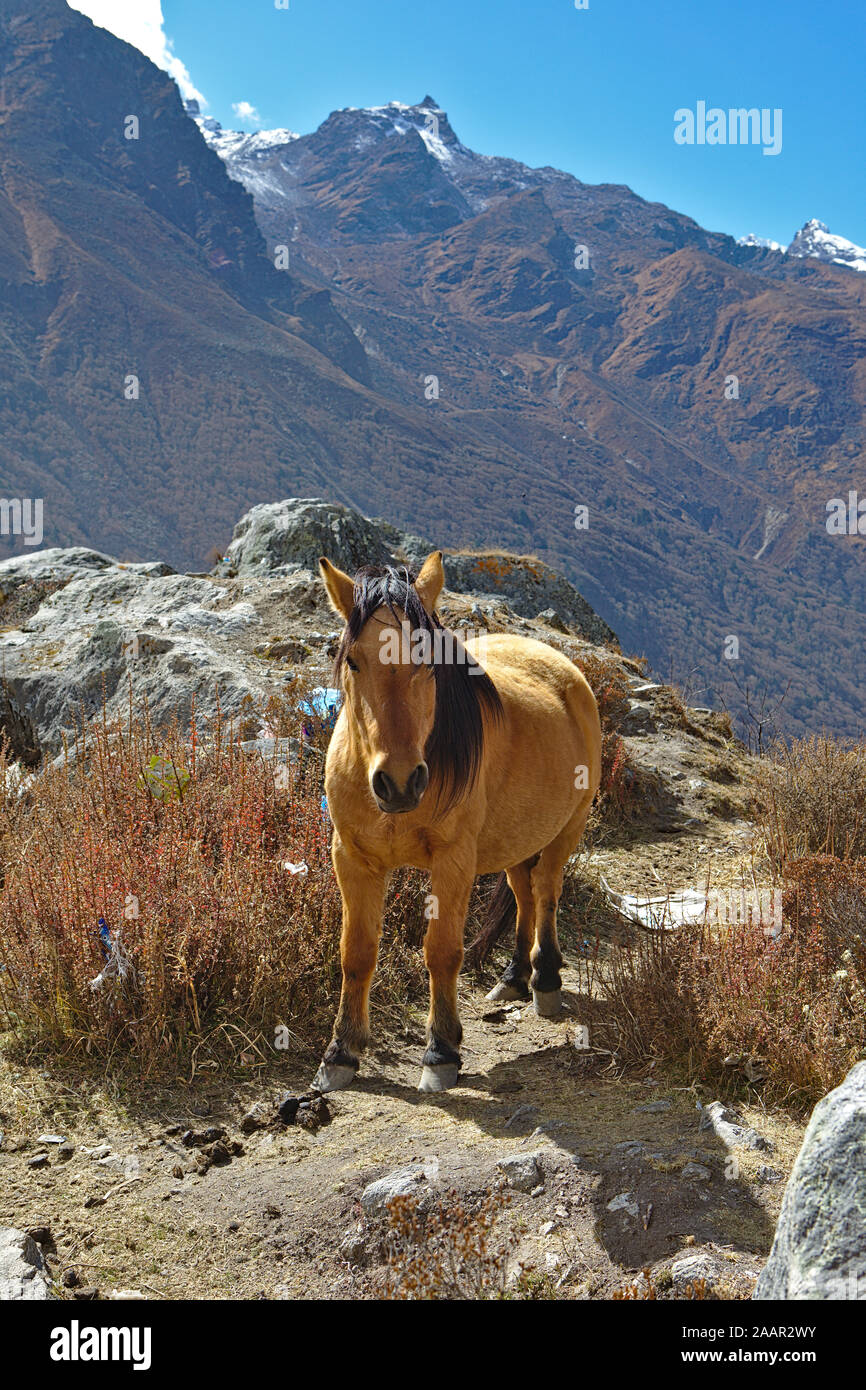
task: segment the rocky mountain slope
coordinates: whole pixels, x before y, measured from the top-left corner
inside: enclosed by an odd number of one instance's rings
[[[169,79],[138,53],[56,0],[0,0],[0,225],[0,365],[8,386],[0,410],[3,497],[44,501],[44,544],[94,548],[139,563],[158,555],[178,569],[201,568],[245,508],[289,495],[326,496],[452,547],[529,549],[571,579],[626,644],[712,699],[743,707],[738,687],[757,684],[785,699],[785,727],[859,732],[864,711],[857,656],[866,641],[863,536],[826,533],[826,502],[855,490],[862,472],[864,281],[845,268],[744,247],[622,187],[584,185],[570,175],[469,152],[434,101],[335,114],[310,136],[282,132],[223,140],[228,166],[213,152],[218,132],[198,129]],[[2,554],[28,553],[3,519]],[[289,269],[275,269],[274,249],[288,247]]]
[[[691,220],[615,186],[590,187],[564,172],[476,154],[462,144],[445,113],[429,95],[421,103],[336,112],[310,135],[271,131],[240,138],[199,117],[204,136],[254,198],[257,218],[271,246],[288,246],[295,269],[328,289],[366,347],[376,385],[409,404],[438,391],[428,405],[431,416],[458,420],[468,437],[482,422],[491,436],[527,455],[525,478],[500,526],[508,544],[530,545],[571,576],[632,649],[645,650],[658,668],[694,672],[696,685],[739,704],[736,686],[757,678],[777,693],[790,684],[785,711],[789,729],[808,727],[818,701],[833,727],[858,732],[863,711],[848,658],[819,670],[849,624],[860,633],[866,601],[862,538],[826,534],[826,502],[856,486],[862,473],[864,285],[848,271],[804,257],[805,247],[784,257],[704,231]],[[742,662],[735,672],[720,654],[726,635],[738,635]],[[575,535],[574,510],[589,505],[589,528]],[[492,475],[487,495],[498,509],[503,506]]]

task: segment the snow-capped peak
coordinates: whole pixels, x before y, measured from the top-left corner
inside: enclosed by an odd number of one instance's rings
[[[208,144],[225,160],[239,156],[252,159],[264,157],[300,138],[299,134],[285,128],[252,132],[226,130],[214,118],[201,116],[197,101],[186,101],[187,112],[198,126]]]
[[[862,272],[866,272],[866,250],[847,239],[831,233],[825,223],[817,219],[810,219],[797,233],[787,248],[776,242],[751,233],[737,241],[739,245],[776,251],[800,259],[816,259],[826,263],[841,265]]]
[[[788,255],[803,258],[814,258],[826,262],[845,266],[866,273],[866,250],[847,239],[831,233],[826,225],[818,219],[812,219],[804,224],[803,228],[797,233],[788,248]]]
[[[786,251],[784,245],[768,238],[759,237],[751,232],[745,236],[738,239],[738,244],[743,246],[752,247],[780,252]]]

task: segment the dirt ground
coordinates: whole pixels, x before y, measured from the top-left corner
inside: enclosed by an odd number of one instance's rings
[[[192,1082],[148,1087],[93,1077],[76,1079],[4,1061],[0,1075],[0,1224],[50,1227],[52,1241],[44,1248],[53,1277],[74,1269],[79,1289],[59,1287],[65,1298],[96,1287],[103,1298],[125,1288],[158,1299],[360,1298],[379,1295],[385,1266],[359,1202],[366,1185],[408,1164],[422,1168],[418,1193],[480,1195],[502,1183],[499,1161],[513,1154],[537,1153],[543,1176],[532,1192],[516,1191],[497,1221],[497,1240],[511,1242],[510,1269],[529,1268],[538,1297],[605,1298],[650,1267],[664,1289],[676,1258],[706,1252],[715,1266],[718,1297],[748,1297],[770,1247],[783,1187],[802,1137],[803,1124],[753,1105],[739,1110],[773,1147],[766,1151],[736,1150],[737,1166],[711,1129],[700,1129],[697,1102],[709,1103],[713,1093],[659,1073],[622,1079],[608,1071],[608,1059],[574,1047],[582,1007],[573,967],[565,973],[566,1010],[558,1021],[538,1019],[528,1005],[490,1006],[480,992],[464,986],[461,1003],[466,1038],[460,1086],[433,1097],[416,1091],[424,1031],[420,1010],[401,1036],[375,1042],[352,1089],[327,1098],[333,1119],[316,1133],[278,1125],[244,1135],[239,1124],[251,1103],[308,1087],[315,1059],[295,1059],[257,1079],[200,1074]],[[244,1152],[201,1174],[181,1135],[223,1125]],[[46,1167],[27,1164],[38,1152],[49,1154]],[[65,1140],[63,1147],[39,1139],[46,1133]]]

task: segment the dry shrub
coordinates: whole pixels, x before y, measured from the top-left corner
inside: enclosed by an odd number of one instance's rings
[[[314,756],[279,768],[239,749],[233,730],[217,720],[203,739],[195,728],[184,738],[178,729],[154,731],[147,722],[94,726],[81,736],[65,766],[38,772],[22,798],[8,795],[0,808],[0,848],[5,876],[0,904],[0,1015],[28,1041],[103,1058],[132,1053],[143,1073],[155,1073],[185,1057],[273,1057],[275,1028],[284,1024],[292,1047],[321,1046],[337,1003],[341,904],[328,853],[330,828],[322,809],[321,764]],[[399,1011],[422,985],[420,882],[398,875],[386,917],[386,947],[374,997],[380,1009]],[[307,864],[307,873],[292,874],[285,863]],[[91,985],[107,967],[101,988]]]
[[[634,944],[612,956],[602,981],[608,1012],[596,1029],[596,1041],[610,1047],[621,1063],[645,1063],[652,1059],[688,1060],[692,1073],[719,1081],[732,1078],[723,1061],[729,1054],[761,1057],[765,1073],[764,1095],[810,1103],[840,1083],[854,1062],[866,1055],[866,958],[863,943],[866,920],[866,861],[842,866],[829,858],[793,864],[784,898],[784,928],[774,939],[760,921],[743,922],[720,929],[713,924],[640,934]]]
[[[781,874],[787,862],[811,854],[828,854],[842,860],[866,856],[866,742],[854,743],[823,736],[813,736],[780,748],[772,759],[762,760],[755,765],[753,815],[772,869]]]
[[[492,1240],[495,1224],[509,1198],[499,1190],[476,1199],[460,1197],[453,1191],[429,1206],[410,1196],[396,1197],[388,1203],[388,1228],[386,1236],[388,1267],[384,1297],[397,1300],[470,1301],[498,1299],[505,1297],[513,1237],[503,1237],[495,1247]]]
[[[574,662],[583,673],[596,699],[603,730],[616,730],[630,710],[631,688],[620,664],[615,660],[602,657],[592,652],[573,657]]]

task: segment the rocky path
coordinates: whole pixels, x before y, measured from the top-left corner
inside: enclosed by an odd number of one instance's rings
[[[420,1015],[406,1035],[375,1047],[353,1089],[328,1098],[331,1121],[315,1130],[273,1123],[274,1101],[283,1089],[303,1091],[313,1071],[307,1062],[253,1083],[199,1074],[192,1085],[107,1092],[95,1082],[66,1086],[44,1072],[3,1067],[0,1224],[34,1232],[62,1296],[80,1298],[133,1290],[148,1298],[371,1297],[382,1287],[381,1193],[408,1190],[424,1200],[455,1192],[468,1199],[503,1185],[511,1198],[497,1221],[496,1240],[511,1242],[509,1269],[527,1265],[547,1296],[606,1297],[650,1267],[660,1290],[672,1295],[699,1276],[724,1297],[748,1297],[769,1250],[783,1186],[803,1133],[800,1125],[751,1110],[745,1116],[766,1147],[730,1148],[711,1126],[701,1128],[703,1094],[662,1076],[619,1080],[605,1070],[607,1060],[574,1047],[580,1004],[567,974],[566,1010],[558,1022],[537,1019],[529,1006],[493,1007],[468,987],[462,992],[466,1042],[461,1086],[441,1096],[420,1095],[415,1088],[423,1038]],[[246,1134],[240,1122],[256,1101],[267,1124]]]

